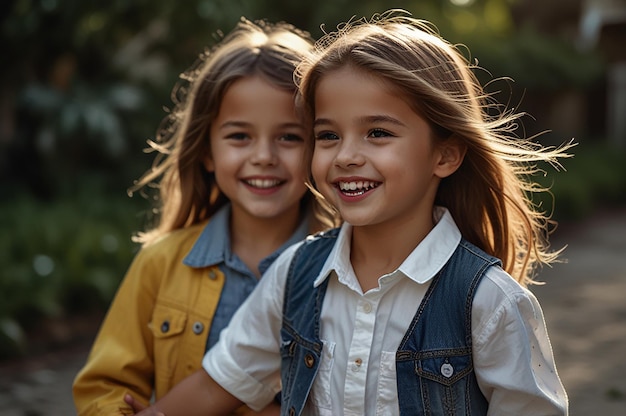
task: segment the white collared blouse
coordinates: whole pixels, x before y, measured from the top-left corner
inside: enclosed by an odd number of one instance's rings
[[[378,287],[363,294],[350,262],[351,225],[343,224],[337,241],[314,284],[330,279],[322,310],[320,335],[324,344],[321,363],[305,411],[306,415],[397,415],[399,411],[396,382],[395,353],[432,279],[452,255],[462,236],[447,209],[438,207],[434,211],[435,227],[395,271],[380,277]],[[472,307],[473,360],[478,383],[489,404],[489,415],[566,415],[568,406],[567,395],[558,376],[541,308],[535,296],[500,268],[491,267],[478,287]],[[272,265],[256,289],[238,311],[214,348],[204,357],[203,367],[220,385],[254,409],[262,409],[280,389],[280,334],[284,284],[291,259],[299,243],[287,249]]]

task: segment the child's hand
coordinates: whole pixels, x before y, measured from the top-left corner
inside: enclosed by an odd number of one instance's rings
[[[243,416],[279,416],[280,414],[280,405],[276,403],[272,403],[259,412],[256,412],[250,409],[249,408],[247,412],[243,413]]]
[[[134,399],[134,398],[131,394],[127,393],[124,397],[124,402],[131,406],[132,407],[135,414],[136,414],[147,408],[147,406],[140,402]]]
[[[126,394],[124,398],[125,402],[132,407],[135,415],[148,416],[165,416],[165,414],[159,411],[154,407],[151,406],[149,407],[134,399],[134,397],[130,394]]]
[[[159,411],[156,407],[152,406],[148,407],[145,407],[141,412],[134,414],[137,416],[166,416],[164,413]]]

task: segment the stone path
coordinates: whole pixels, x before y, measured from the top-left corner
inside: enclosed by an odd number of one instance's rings
[[[554,248],[568,244],[564,255],[569,261],[542,271],[541,277],[547,284],[532,289],[542,304],[553,347],[558,371],[570,397],[570,416],[626,416],[626,209],[600,213],[579,225],[565,225],[555,233]]]

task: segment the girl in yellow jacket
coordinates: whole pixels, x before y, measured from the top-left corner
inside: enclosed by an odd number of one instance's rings
[[[217,340],[237,308],[253,289],[265,269],[288,246],[302,239],[308,234],[338,224],[335,215],[305,187],[308,170],[306,147],[311,132],[296,110],[293,71],[302,58],[311,51],[312,41],[308,35],[285,23],[252,22],[242,19],[232,32],[198,60],[182,78],[185,84],[176,86],[173,96],[178,97],[174,111],[167,117],[151,147],[157,154],[153,167],[140,179],[132,190],[157,186],[157,219],[155,227],[136,236],[142,247],[129,269],[110,307],[85,365],[76,377],[72,388],[78,415],[133,414],[133,408],[124,401],[127,396],[142,404],[160,398],[177,383],[200,368],[203,355]]]

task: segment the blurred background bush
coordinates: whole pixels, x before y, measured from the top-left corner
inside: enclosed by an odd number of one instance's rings
[[[139,194],[129,198],[126,189],[149,167],[153,157],[142,152],[171,105],[170,92],[178,77],[216,37],[217,31],[229,32],[241,16],[287,21],[310,32],[316,38],[322,34],[322,22],[328,31],[354,16],[367,17],[390,8],[403,8],[436,24],[445,38],[467,46],[467,56],[486,69],[477,73],[485,83],[505,76],[487,87],[507,107],[529,112],[519,133],[553,146],[576,139],[575,157],[564,161],[565,173],[549,168],[535,179],[552,188],[553,197],[537,200],[560,221],[577,221],[600,207],[626,204],[626,50],[626,0],[403,0],[320,0],[313,2],[277,0],[220,0],[152,1],[4,0],[0,6],[0,32],[3,63],[0,72],[0,360],[37,352],[75,339],[67,323],[79,316],[92,316],[96,326],[138,248],[129,238],[144,226],[151,207]],[[38,336],[47,331],[49,336],[43,343]]]

